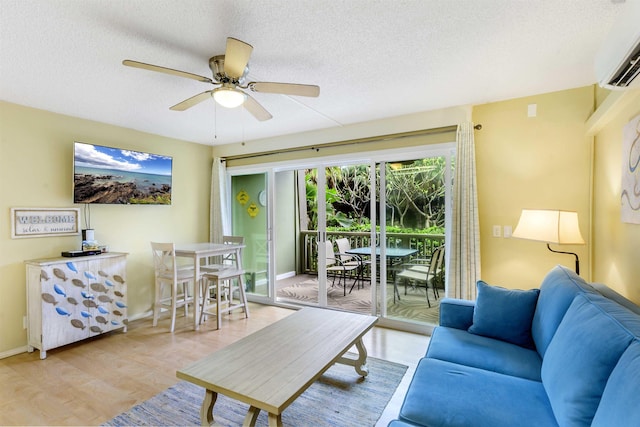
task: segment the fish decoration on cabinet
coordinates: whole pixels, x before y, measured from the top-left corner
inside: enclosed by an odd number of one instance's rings
[[[50,280],[49,279],[49,277],[46,271],[47,270],[42,269],[40,273],[40,276],[41,280],[46,281]]]
[[[85,277],[89,279],[94,280],[96,279],[96,276],[91,273],[92,272],[86,271],[85,270],[84,275]]]
[[[83,300],[83,305],[88,308],[95,308],[98,306],[95,302],[94,300],[90,299],[86,300]]]
[[[71,316],[71,313],[70,313],[64,309],[60,307],[56,307],[56,309],[55,309],[58,314],[65,316]]]
[[[123,278],[119,275],[114,275],[113,278],[115,281],[121,284],[124,284],[125,282]]]
[[[66,297],[67,296],[65,290],[60,286],[56,284],[54,284],[53,288],[56,293],[64,297]]]
[[[76,273],[78,273],[78,271],[74,263],[72,262],[67,262],[66,264],[68,268],[72,271]]]
[[[55,305],[58,304],[54,296],[48,293],[42,293],[42,299],[47,303]]]
[[[70,304],[74,305],[78,305],[78,301],[74,298],[72,297],[68,297],[67,300]]]
[[[90,286],[91,289],[97,292],[105,293],[109,291],[108,290],[105,286],[100,283],[95,282],[97,283],[91,283]]]
[[[74,278],[73,280],[72,278],[72,284],[75,286],[82,288],[86,288],[86,285],[82,280]]]
[[[71,321],[70,321],[72,326],[80,329],[83,330],[85,329],[85,326],[83,322],[77,319],[71,319]]]
[[[103,277],[108,277],[108,274],[105,272],[101,270],[100,271],[99,269],[98,274]]]
[[[67,279],[67,277],[63,270],[62,270],[58,268],[54,268],[53,271],[54,275],[60,279],[64,281],[68,280]]]

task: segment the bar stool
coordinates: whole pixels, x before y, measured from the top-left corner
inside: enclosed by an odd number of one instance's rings
[[[242,268],[242,250],[237,250],[214,261],[218,263],[211,263],[199,267],[203,273],[201,284],[201,310],[199,324],[203,322],[205,315],[215,315],[218,330],[221,326],[221,314],[229,312],[237,308],[244,308],[245,317],[249,317],[248,308],[244,286],[244,276],[245,272]],[[246,239],[242,236],[224,235],[222,244],[244,245]],[[234,302],[234,292],[238,294],[239,301]]]
[[[231,268],[238,265],[238,261],[236,258],[236,253],[234,252],[223,256],[213,257],[210,258],[217,258],[213,264],[211,259],[206,260],[208,263],[200,266],[200,271],[207,273],[214,272],[226,268]],[[242,236],[236,236],[224,235],[222,244],[235,244],[244,245],[245,238]]]
[[[171,315],[171,322],[170,331],[174,332],[175,327],[176,313],[178,307],[184,307],[185,318],[188,314],[188,304],[194,303],[194,298],[190,296],[188,290],[190,282],[194,281],[194,290],[197,290],[195,283],[199,280],[194,277],[194,269],[191,267],[178,267],[176,263],[175,248],[175,243],[163,243],[151,242],[155,272],[155,294],[153,308],[153,327],[157,326],[158,319],[163,307],[169,308]],[[165,296],[165,286],[170,286],[170,291],[169,296]]]
[[[243,277],[245,273],[243,269],[231,267],[203,274],[201,282],[202,284],[202,297],[199,324],[201,324],[205,315],[209,316],[212,315],[216,316],[216,323],[217,329],[221,329],[221,315],[242,307],[245,314],[245,318],[249,318],[249,311],[244,286],[244,282]],[[234,297],[234,292],[238,292],[238,301]]]

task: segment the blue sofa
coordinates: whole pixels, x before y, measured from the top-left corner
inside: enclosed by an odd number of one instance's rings
[[[589,284],[570,270],[558,265],[546,275],[539,289],[526,291],[509,290],[479,282],[476,302],[444,298],[440,308],[440,326],[434,329],[425,357],[419,361],[397,419],[389,423],[389,427],[428,426],[482,426],[491,427],[536,426],[640,426],[640,308],[605,286]]]

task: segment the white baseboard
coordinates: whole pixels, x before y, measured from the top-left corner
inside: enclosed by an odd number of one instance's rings
[[[20,347],[3,352],[0,353],[0,359],[8,358],[9,357],[26,352],[27,352],[27,346],[24,346]]]
[[[289,272],[283,273],[276,276],[276,280],[280,280],[296,276],[296,272],[295,271],[291,271]]]

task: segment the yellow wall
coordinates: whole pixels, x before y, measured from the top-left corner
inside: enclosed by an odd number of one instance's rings
[[[634,117],[640,114],[640,90],[635,90],[635,96],[622,111],[616,113],[600,132],[596,133],[594,148],[595,157],[594,168],[594,225],[593,229],[594,257],[593,281],[604,283],[640,305],[640,224],[622,223],[620,209],[622,157],[622,132],[625,125]]]
[[[583,237],[588,243],[590,226],[589,212],[591,139],[585,135],[585,121],[593,111],[593,87],[576,89],[476,106],[473,110],[473,122],[482,124],[482,130],[475,133],[477,168],[479,216],[481,231],[481,254],[482,278],[490,283],[507,287],[525,289],[539,287],[542,277],[558,263],[574,269],[574,256],[550,253],[544,243],[501,237],[492,237],[492,227],[509,225],[515,228],[522,209],[556,209],[577,211]],[[588,279],[589,274],[588,245],[582,246],[553,247],[557,249],[577,252],[581,262],[581,275]],[[537,117],[528,117],[529,104],[537,104]]]
[[[185,242],[208,240],[211,147],[152,135],[109,125],[0,102],[0,264],[0,357],[25,348],[27,335],[22,323],[26,310],[25,269],[23,260],[59,256],[61,251],[79,249],[80,236],[11,239],[10,207],[80,207],[83,222],[83,205],[73,205],[72,198],[73,142],[78,141],[173,156],[173,200],[171,206],[153,206],[91,205],[91,225],[96,231],[96,238],[100,243],[109,245],[111,251],[129,252],[127,271],[129,316],[134,318],[150,311],[153,294],[153,269],[149,244],[150,240]]]

